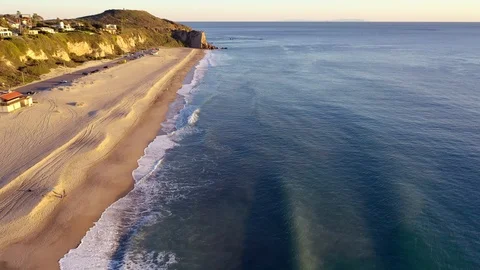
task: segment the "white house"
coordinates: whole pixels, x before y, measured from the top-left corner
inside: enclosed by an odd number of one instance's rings
[[[22,14],[18,17],[20,17],[21,24],[26,26],[30,26],[31,28],[32,24],[32,18],[30,14]]]
[[[36,29],[39,30],[39,31],[53,34],[55,33],[55,30],[51,28],[47,27],[40,27]]]
[[[64,24],[64,22],[62,21],[55,27],[61,31],[74,31],[75,29],[70,26],[72,25],[68,24]]]
[[[15,29],[19,29],[20,28],[20,24],[18,23],[11,23],[9,24],[11,28]]]
[[[30,35],[37,35],[39,34],[39,30],[33,29],[29,29],[25,31],[25,34]]]
[[[75,30],[70,24],[66,24],[64,30],[65,31],[74,31]]]
[[[116,34],[117,30],[117,25],[111,24],[106,24],[104,29],[105,31],[110,33],[112,34]]]
[[[12,32],[7,29],[9,28],[0,27],[0,37],[8,37],[13,36],[13,33]]]

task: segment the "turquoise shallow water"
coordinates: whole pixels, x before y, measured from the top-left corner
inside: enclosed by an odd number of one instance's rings
[[[107,210],[96,227],[91,230],[78,249],[72,251],[61,262],[63,269],[81,268],[138,269],[480,269],[480,90],[480,24],[290,23],[191,23],[192,27],[205,30],[215,44],[230,49],[210,53],[188,79],[171,111],[163,132],[149,147],[136,172],[137,186],[133,192]]]

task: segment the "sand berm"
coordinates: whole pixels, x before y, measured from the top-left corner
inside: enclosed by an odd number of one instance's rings
[[[88,230],[107,207],[133,189],[132,171],[137,167],[137,161],[147,146],[158,134],[169,107],[188,72],[204,57],[204,51],[184,48],[160,49],[158,55],[141,58],[82,78],[67,86],[58,87],[50,91],[41,92],[34,98],[38,103],[13,113],[0,115],[0,269],[59,269],[58,260],[71,249],[75,248]]]

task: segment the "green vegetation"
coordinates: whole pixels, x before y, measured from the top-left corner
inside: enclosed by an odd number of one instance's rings
[[[0,27],[2,27],[9,28],[9,25],[5,18],[1,17],[3,18],[0,18]]]
[[[135,10],[108,10],[100,14],[79,18],[80,20],[88,22],[92,24],[99,24],[103,25],[108,24],[114,24],[118,26],[123,28],[122,31],[129,28],[138,29],[145,29],[152,30],[158,32],[164,32],[174,30],[185,30],[189,31],[192,30],[190,27],[167,20],[158,18],[145,11]]]
[[[74,66],[90,60],[102,58],[113,58],[131,50],[141,50],[159,46],[172,47],[182,47],[186,45],[172,38],[172,30],[192,30],[188,27],[168,20],[158,18],[144,11],[128,10],[108,10],[103,13],[72,20],[62,20],[66,23],[79,24],[78,31],[52,34],[43,33],[36,36],[25,36],[8,38],[0,41],[0,84],[5,83],[8,88],[38,79],[40,75],[48,73],[50,69],[59,66]],[[41,17],[35,14],[36,26],[50,26],[58,24],[59,20],[42,21]],[[102,31],[106,24],[116,24],[118,30],[116,35]],[[88,49],[86,53],[81,50],[71,50],[72,45],[84,46],[86,42]],[[113,51],[102,51],[101,46],[113,47]],[[135,42],[135,48],[125,47],[133,41]],[[0,25],[5,21],[0,18]],[[70,59],[64,59],[66,55]]]

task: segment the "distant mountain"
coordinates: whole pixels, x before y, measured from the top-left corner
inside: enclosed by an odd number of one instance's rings
[[[361,19],[339,19],[335,20],[331,20],[330,22],[366,22],[365,20]]]
[[[169,20],[159,18],[145,11],[137,10],[107,10],[102,13],[94,15],[77,18],[80,20],[86,21],[92,24],[115,24],[126,29],[129,28],[140,28],[152,30],[159,32],[167,30],[182,30],[189,31],[193,30],[189,27]]]
[[[291,20],[285,20],[282,22],[368,22],[368,21],[361,19],[341,19],[331,20],[321,21],[313,20],[297,19],[293,19]]]

